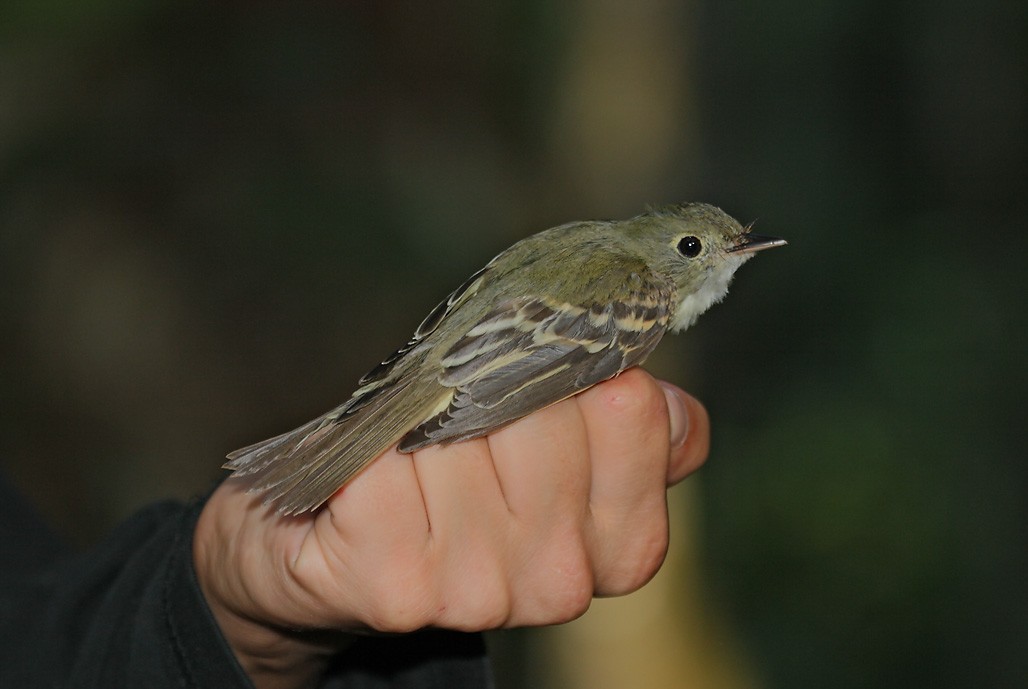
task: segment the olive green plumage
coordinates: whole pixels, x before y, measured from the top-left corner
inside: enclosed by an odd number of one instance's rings
[[[667,330],[682,330],[726,294],[733,272],[758,250],[784,244],[784,240],[757,236],[719,209],[706,204],[690,203],[659,208],[625,221],[592,221],[571,223],[540,232],[513,245],[472,276],[429,314],[408,343],[362,378],[349,401],[297,429],[230,453],[225,466],[239,476],[252,476],[252,490],[263,491],[281,513],[294,514],[317,508],[371,461],[397,442],[402,453],[428,446],[479,437],[643,362]]]

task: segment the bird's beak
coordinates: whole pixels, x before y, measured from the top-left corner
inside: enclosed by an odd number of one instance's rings
[[[750,253],[776,247],[786,245],[786,240],[779,238],[759,235],[748,232],[740,236],[738,244],[728,251],[735,253]]]

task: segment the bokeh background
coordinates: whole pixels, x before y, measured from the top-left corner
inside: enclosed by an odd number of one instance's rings
[[[72,541],[87,546],[135,508],[159,498],[192,496],[210,487],[225,451],[299,424],[342,400],[362,373],[400,343],[436,301],[504,246],[532,232],[572,219],[631,216],[648,204],[705,199],[791,243],[746,265],[727,300],[684,336],[666,340],[648,368],[701,396],[714,416],[714,443],[709,465],[672,494],[673,543],[667,566],[649,587],[620,601],[598,601],[583,619],[562,628],[491,635],[503,687],[1028,687],[1028,510],[1025,235],[1028,212],[1028,4],[1006,0],[828,1],[523,0],[350,3],[186,3],[161,0],[16,0],[0,5],[0,450],[4,469]]]

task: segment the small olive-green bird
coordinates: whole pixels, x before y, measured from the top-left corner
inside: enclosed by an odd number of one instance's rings
[[[757,251],[786,244],[782,239],[758,236],[716,207],[698,202],[658,208],[625,221],[578,221],[540,232],[513,245],[465,281],[424,319],[410,341],[360,379],[357,390],[340,406],[294,430],[230,453],[225,468],[253,479],[251,490],[263,492],[282,514],[297,514],[318,508],[369,463],[398,442],[398,451],[409,453],[428,446],[480,437],[642,363],[669,329],[681,332],[726,294],[734,272]]]

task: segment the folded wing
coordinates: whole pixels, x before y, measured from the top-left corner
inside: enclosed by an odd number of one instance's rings
[[[521,297],[504,302],[476,325],[444,355],[439,383],[453,390],[450,405],[409,432],[399,443],[400,451],[411,452],[429,445],[478,437],[582,391],[644,361],[666,331],[675,288],[655,278],[636,275],[609,302],[577,305],[540,297]]]

